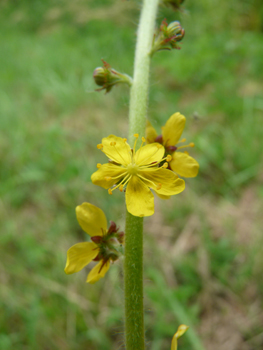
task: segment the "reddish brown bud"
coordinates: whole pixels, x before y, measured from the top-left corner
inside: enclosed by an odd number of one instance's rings
[[[163,144],[163,136],[162,135],[158,135],[155,139],[155,142],[162,144]]]
[[[175,146],[167,146],[166,149],[168,152],[172,153],[176,151],[177,149],[177,147]]]
[[[101,242],[103,238],[102,236],[93,236],[92,238],[91,236],[91,240],[95,243],[97,244],[101,243]]]
[[[110,234],[118,231],[118,229],[115,222],[111,221],[110,220],[110,225],[108,230],[108,234]]]

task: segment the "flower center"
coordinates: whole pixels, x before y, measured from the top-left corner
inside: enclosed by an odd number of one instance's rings
[[[127,167],[127,173],[131,175],[136,175],[138,173],[139,167],[137,164],[129,164]]]

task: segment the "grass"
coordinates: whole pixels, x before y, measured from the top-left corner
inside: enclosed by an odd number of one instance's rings
[[[87,239],[76,222],[74,207],[86,200],[102,208],[109,219],[115,220],[124,228],[124,201],[120,193],[109,197],[106,191],[91,184],[90,177],[97,163],[106,160],[96,148],[102,137],[112,133],[126,137],[129,90],[116,87],[110,94],[96,93],[92,77],[93,69],[101,64],[100,59],[104,58],[117,70],[132,74],[133,50],[138,12],[135,2],[113,3],[109,1],[76,2],[60,1],[55,5],[51,2],[24,1],[17,4],[6,2],[1,5],[0,108],[0,199],[1,254],[0,273],[1,284],[0,349],[45,349],[102,350],[122,348],[122,284],[121,261],[111,268],[106,278],[93,286],[85,285],[87,270],[67,277],[63,271],[67,249],[73,244]],[[145,220],[145,267],[146,323],[148,347],[153,350],[169,349],[171,338],[180,323],[190,323],[192,332],[180,339],[180,349],[193,349],[190,336],[197,336],[205,349],[262,349],[262,259],[261,210],[263,198],[262,175],[263,95],[262,90],[262,5],[253,0],[237,4],[233,1],[224,2],[218,11],[214,11],[210,1],[195,2],[190,0],[185,3],[186,12],[179,15],[164,9],[160,10],[159,20],[180,18],[187,32],[180,51],[157,53],[152,62],[152,83],[149,101],[149,119],[158,130],[177,109],[188,117],[184,136],[197,144],[192,153],[200,163],[200,175],[194,179],[187,179],[185,192],[166,202],[156,201],[156,215]]]

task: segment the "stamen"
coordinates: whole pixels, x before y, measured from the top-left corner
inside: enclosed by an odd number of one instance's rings
[[[163,158],[158,162],[154,162],[150,164],[142,166],[140,166],[140,169],[148,168],[153,167],[159,164],[164,161],[170,162],[169,161],[173,160],[172,159],[172,156],[170,155],[166,155],[168,156]],[[167,166],[165,165],[166,163],[164,163],[162,167],[166,168],[168,167],[168,163],[167,162]]]
[[[146,161],[155,155],[159,150],[160,149],[164,147],[160,144],[155,144],[155,145],[157,149],[153,154],[142,160],[142,162],[136,165],[140,166],[141,163]],[[156,164],[160,163],[161,161],[160,162],[156,162]],[[151,164],[150,165],[151,167]]]
[[[120,153],[117,147],[115,147],[115,149],[116,151],[123,161],[123,164],[125,164],[125,161],[123,157]],[[116,142],[113,141],[109,144],[112,146],[116,146]]]
[[[104,177],[106,181],[110,181],[112,178],[113,177],[107,176]]]
[[[168,163],[166,162],[162,165],[163,166],[161,167],[166,169],[168,167]]]
[[[188,155],[189,155],[189,152],[185,151],[183,152]]]
[[[177,142],[180,143],[186,142],[186,138],[184,138],[179,141]]]
[[[112,191],[109,187],[108,192],[111,196],[112,195]]]
[[[133,175],[127,174],[121,181],[119,184],[112,188],[112,191],[122,186],[124,187],[130,179],[132,176]]]
[[[142,142],[139,149],[136,153],[137,153],[137,156],[139,156],[139,154],[141,150],[141,149],[143,146],[143,145],[146,141],[146,140],[143,136],[142,138]]]
[[[177,148],[180,149],[188,147],[193,147],[196,145],[192,142],[187,145],[181,146]]]
[[[102,144],[98,144],[97,147],[98,149],[102,149],[103,147],[103,145]]]
[[[162,186],[161,182],[160,184],[159,182],[156,187],[156,190],[160,190]]]
[[[127,138],[123,138],[123,141],[126,142],[127,140]]]
[[[98,163],[97,166],[98,169],[102,166],[101,163]]]
[[[133,158],[133,149],[135,153],[136,151],[136,146],[139,135],[140,134],[134,134],[135,140],[134,145],[132,150],[131,148],[132,152],[132,163],[134,163]]]
[[[160,163],[158,162],[153,162],[153,163],[146,165],[140,166],[140,170],[147,169],[145,168],[149,169],[147,168],[158,167],[156,166]],[[160,161],[161,162],[163,160],[165,160],[165,158]]]
[[[125,186],[122,185],[121,184],[119,188],[120,192],[123,192],[123,187]]]
[[[141,175],[138,174],[137,176],[143,180],[147,182],[149,182],[155,187],[157,187],[157,185],[152,181],[146,178]]]
[[[105,178],[106,180],[106,177],[111,179],[114,180],[118,179],[122,177],[125,178],[127,174],[127,172],[125,173],[123,175],[123,173],[117,176],[113,177],[106,176]]]

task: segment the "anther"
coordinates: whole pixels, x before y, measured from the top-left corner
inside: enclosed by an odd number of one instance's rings
[[[121,193],[122,191],[123,193],[123,185],[120,185],[119,189]]]
[[[134,134],[133,136],[136,138],[140,137],[139,136],[139,134]]]
[[[166,162],[162,165],[163,166],[161,167],[166,169],[168,167],[168,163]]]
[[[195,147],[195,145],[192,141],[189,145],[191,147]]]
[[[111,196],[112,195],[112,191],[109,187],[108,192]]]
[[[102,144],[98,144],[97,147],[98,149],[102,149],[103,147],[103,145]]]
[[[123,141],[126,142],[127,140],[127,138],[123,138]]]
[[[160,182],[159,185],[158,183],[156,189],[159,190],[161,189],[162,185]]]
[[[171,155],[167,155],[166,159],[167,161],[168,162],[172,160],[172,156]]]
[[[161,144],[156,144],[156,146],[159,150],[160,149],[163,147]]]
[[[143,136],[142,138],[142,141],[145,142],[146,142],[146,140]]]
[[[112,178],[113,177],[107,176],[104,177],[106,181],[110,181]]]
[[[178,143],[186,142],[186,138],[182,138],[184,139],[181,139]]]
[[[116,144],[116,142],[112,141],[114,142],[110,142],[111,147],[112,146],[115,146]]]
[[[98,163],[97,166],[98,169],[102,166],[101,163]]]

